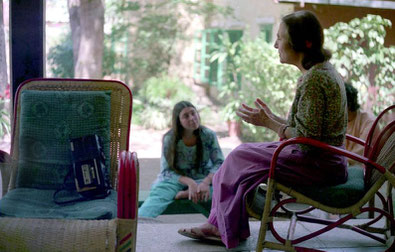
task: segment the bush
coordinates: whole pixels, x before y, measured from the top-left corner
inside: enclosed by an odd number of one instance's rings
[[[136,95],[134,105],[134,123],[139,124],[147,128],[164,129],[170,126],[173,106],[178,102],[182,100],[187,100],[195,104],[195,94],[183,83],[179,79],[170,77],[166,75],[163,75],[159,77],[152,77],[145,82],[142,89],[140,89]]]
[[[1,97],[0,100],[0,139],[4,138],[5,135],[10,134],[11,130],[10,118],[10,114],[9,109],[5,106],[6,101],[5,99]],[[9,103],[9,100],[8,101]]]
[[[385,47],[384,42],[386,34],[386,29],[391,27],[391,21],[380,16],[376,15],[368,15],[362,19],[356,18],[347,23],[340,22],[325,30],[326,46],[334,53],[331,61],[345,80],[351,83],[359,91],[359,95],[362,107],[366,110],[373,111],[376,115],[385,108],[393,104],[395,97],[395,74],[395,46]]]
[[[261,37],[257,39],[244,42],[241,53],[240,62],[240,71],[244,79],[241,91],[245,102],[251,106],[254,106],[254,102],[256,98],[261,98],[269,107],[275,113],[283,118],[287,118],[287,113],[291,106],[296,88],[297,78],[301,75],[297,68],[293,66],[282,64],[280,62],[277,50],[270,44],[266,42],[264,38]],[[244,124],[242,131],[242,136],[244,141],[273,141],[278,139],[277,133],[262,127],[257,127],[250,124]]]
[[[70,78],[74,77],[73,49],[73,43],[71,38],[71,34],[70,32],[62,36],[59,41],[59,44],[49,49],[48,57],[48,61],[50,66],[50,71],[54,77],[63,78]]]
[[[225,120],[233,120],[237,119],[235,112],[242,102],[254,107],[254,102],[256,98],[260,98],[278,115],[285,118],[290,107],[293,99],[298,76],[302,74],[293,66],[281,64],[279,58],[277,50],[262,37],[252,40],[244,37],[241,41],[236,42],[239,49],[239,53],[227,53],[227,62],[233,63],[228,65],[227,74],[228,78],[225,85],[221,88],[220,93],[222,97],[223,105],[222,110]],[[272,141],[278,138],[277,134],[262,127],[257,127],[253,125],[244,123],[242,129],[242,137],[243,141]],[[240,87],[232,76],[242,76]],[[235,43],[232,44],[228,48],[233,48]]]
[[[50,71],[53,77],[64,78],[73,78],[74,76],[73,46],[73,42],[71,36],[71,32],[66,33],[62,35],[62,36],[59,40],[58,44],[50,48],[48,54],[48,62],[50,67]],[[105,40],[103,52],[103,76],[111,76],[111,74],[122,72],[126,72],[126,68],[125,59],[120,57],[112,46],[111,43],[111,38],[107,35],[105,35]],[[121,61],[121,65],[119,61]]]

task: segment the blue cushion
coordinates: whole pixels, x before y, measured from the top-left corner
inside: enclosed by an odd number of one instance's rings
[[[57,205],[53,199],[54,192],[63,185],[65,177],[72,167],[70,146],[69,139],[95,134],[101,137],[105,156],[109,158],[110,142],[110,135],[111,91],[48,91],[26,90],[21,93],[20,102],[21,106],[19,123],[19,146],[18,171],[16,179],[16,188],[8,192],[0,201],[0,216],[5,216],[29,218],[60,218],[83,219],[108,219],[115,218],[117,210],[116,194],[115,190],[107,198],[80,202],[64,205]],[[109,169],[109,159],[106,159],[106,168]]]
[[[294,188],[295,190],[300,192],[314,200],[315,200],[325,205],[338,208],[343,208],[348,207],[356,203],[365,195],[364,178],[364,171],[362,167],[358,165],[348,167],[348,179],[346,183],[333,186],[327,186],[323,187],[315,186],[302,187]]]
[[[71,159],[69,139],[93,134],[97,134],[102,138],[104,153],[109,158],[110,134],[110,105],[111,91],[46,91],[26,90],[21,93],[20,102],[21,102],[19,136],[19,156],[18,171],[16,183],[16,187],[23,187],[47,189],[57,189],[63,184],[64,178],[71,166]],[[107,169],[109,169],[109,159],[106,162]]]
[[[365,194],[364,179],[363,169],[360,165],[356,165],[348,167],[348,179],[346,183],[333,186],[327,186],[323,187],[317,186],[307,186],[293,187],[293,189],[312,199],[330,207],[343,208],[350,206],[358,202]],[[263,211],[266,191],[263,190],[258,187],[249,194],[247,199],[250,209],[254,212],[260,215]]]
[[[116,191],[111,191],[110,195],[103,199],[99,199],[84,201],[63,205],[57,205],[53,200],[53,194],[55,190],[24,188],[17,188],[12,190],[11,190],[1,199],[0,206],[0,216],[4,216],[26,218],[43,218],[47,219],[56,218],[81,219],[87,220],[92,219],[109,219],[116,218],[117,212],[117,195]]]

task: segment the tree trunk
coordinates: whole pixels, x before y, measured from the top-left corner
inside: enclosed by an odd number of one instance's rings
[[[73,43],[74,69],[74,77],[81,78],[102,78],[102,70],[104,31],[104,8],[102,0],[68,0],[68,5],[72,35]]]
[[[79,47],[80,45],[81,30],[80,23],[80,1],[78,0],[68,0],[69,21],[70,22],[71,32],[73,44],[73,65],[76,66],[77,64]]]
[[[0,96],[4,96],[5,90],[7,86],[8,82],[7,68],[6,53],[5,34],[4,30],[3,15],[3,2],[4,1],[0,0]]]

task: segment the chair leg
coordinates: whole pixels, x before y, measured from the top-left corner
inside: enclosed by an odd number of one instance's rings
[[[388,208],[387,210],[394,219],[394,208],[392,195],[392,191],[393,187],[391,183],[387,183],[387,204]],[[395,234],[395,227],[390,225],[392,224],[390,222],[387,218],[386,221],[386,228],[390,228],[390,236],[394,236]]]
[[[368,202],[370,208],[374,208],[375,206],[375,197],[373,197],[370,201],[369,199],[369,204]],[[374,211],[369,211],[368,216],[368,218],[374,218]]]
[[[273,197],[275,180],[268,179],[267,183],[268,183],[265,202],[264,210],[262,215],[261,222],[258,239],[256,249],[259,252],[263,250],[263,243],[265,240],[267,230],[270,216],[271,206],[271,202]]]
[[[287,246],[291,246],[291,241],[293,240],[294,236],[295,229],[296,227],[297,217],[295,213],[293,213],[291,219],[290,224],[288,230],[286,244]]]

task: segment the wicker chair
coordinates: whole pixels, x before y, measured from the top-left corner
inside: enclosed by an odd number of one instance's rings
[[[136,153],[129,152],[129,134],[132,111],[132,93],[126,85],[117,81],[70,79],[33,79],[22,83],[16,94],[12,127],[10,163],[11,176],[9,186],[4,191],[5,196],[0,200],[0,251],[135,251],[136,244],[138,187],[138,161]],[[78,137],[85,133],[102,135],[106,164],[109,169],[113,191],[104,199],[89,200],[60,206],[54,203],[52,197],[48,197],[50,202],[42,202],[43,206],[48,206],[48,209],[32,208],[24,212],[23,206],[28,206],[36,197],[35,193],[52,196],[54,191],[61,186],[65,171],[70,168],[71,162],[65,147],[71,137]],[[96,216],[98,211],[105,211],[103,215]],[[47,141],[45,146],[43,140],[38,136],[43,136]],[[18,193],[23,196],[18,198]]]
[[[276,150],[271,161],[271,165],[269,177],[267,184],[261,184],[248,196],[246,205],[248,213],[253,217],[261,220],[260,228],[256,251],[261,251],[266,248],[288,251],[303,251],[304,248],[295,245],[336,228],[341,228],[351,230],[371,238],[389,247],[389,251],[395,251],[395,225],[392,193],[392,189],[395,185],[395,122],[393,118],[395,111],[395,104],[384,110],[377,118],[369,133],[366,142],[348,135],[347,138],[365,146],[364,155],[362,156],[307,138],[295,138],[284,141]],[[345,184],[325,187],[291,187],[278,183],[275,179],[275,169],[278,155],[286,145],[301,143],[310,145],[346,156],[359,162],[356,167],[348,167],[348,180]],[[323,225],[321,229],[306,235],[295,233],[297,222],[313,223]],[[276,229],[274,222],[284,218],[289,219],[289,227],[287,237],[282,237]],[[308,213],[316,208],[330,214],[339,215],[338,220],[333,220],[315,217]],[[347,221],[365,212],[372,213],[365,223],[357,225],[348,224]],[[269,229],[278,242],[271,242],[266,239],[266,234]],[[294,203],[304,204],[305,208],[297,210],[290,205]],[[374,201],[376,194],[383,205],[374,207]],[[378,190],[383,189],[387,187],[386,197]]]

